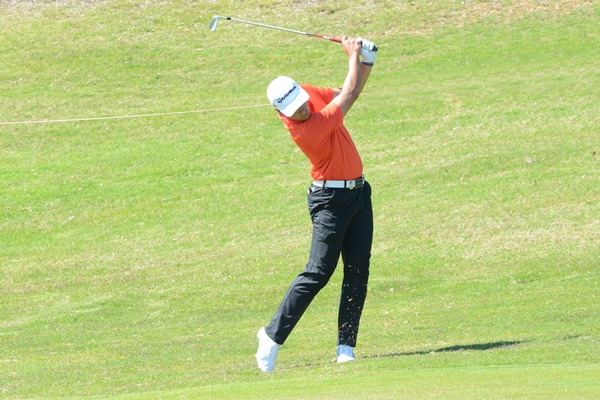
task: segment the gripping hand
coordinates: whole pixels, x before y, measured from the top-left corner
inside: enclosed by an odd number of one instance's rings
[[[374,63],[376,58],[377,50],[378,49],[376,45],[371,41],[370,41],[360,38],[357,39],[362,43],[361,48],[362,60],[363,62]]]

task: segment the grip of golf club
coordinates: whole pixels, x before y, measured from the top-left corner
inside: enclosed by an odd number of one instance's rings
[[[342,39],[341,38],[325,36],[317,34],[309,33],[307,33],[308,36],[312,36],[313,37],[327,40],[335,42],[342,43]]]
[[[329,37],[328,40],[335,42],[342,43],[342,39],[341,38],[333,37]],[[376,46],[374,46],[373,51],[377,51],[378,49],[378,47]]]

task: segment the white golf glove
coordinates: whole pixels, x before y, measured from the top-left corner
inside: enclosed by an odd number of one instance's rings
[[[360,38],[357,39],[362,42],[362,62],[374,63],[376,58],[377,50],[376,51],[377,48],[375,44],[371,41],[370,41]]]

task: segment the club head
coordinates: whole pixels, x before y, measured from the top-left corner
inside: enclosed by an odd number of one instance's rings
[[[229,17],[223,16],[214,16],[212,20],[210,21],[209,26],[210,30],[214,32],[216,30],[219,19],[230,19]]]
[[[214,16],[216,17],[213,17],[208,26],[213,33],[216,30],[219,18],[221,18],[218,16]]]

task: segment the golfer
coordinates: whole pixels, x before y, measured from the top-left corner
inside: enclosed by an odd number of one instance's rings
[[[315,296],[327,284],[335,269],[341,254],[344,266],[344,275],[338,317],[337,362],[353,361],[360,320],[366,296],[373,231],[373,217],[371,201],[371,187],[364,178],[362,161],[351,137],[342,120],[359,96],[369,76],[376,56],[375,45],[369,41],[344,36],[342,40],[343,47],[349,59],[347,76],[341,88],[326,88],[298,84],[289,77],[280,77],[272,81],[267,90],[267,96],[278,112],[279,116],[292,139],[310,161],[313,182],[308,192],[308,207],[313,226],[312,243],[309,258],[304,271],[295,278],[269,324],[258,332],[259,345],[256,357],[259,369],[265,372],[273,371],[279,347],[284,343]]]

